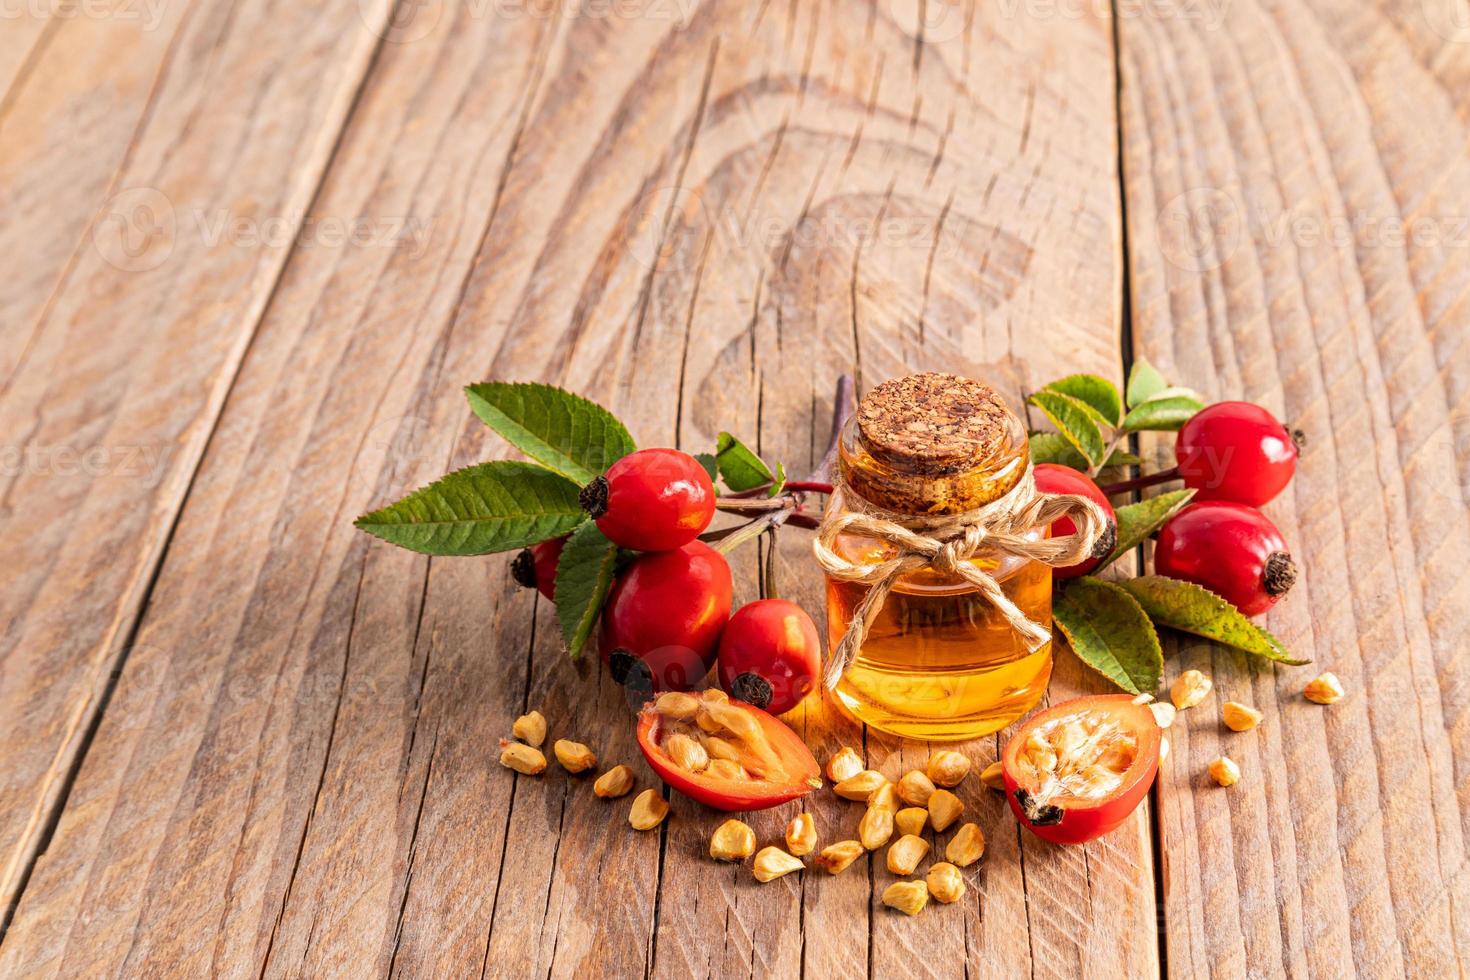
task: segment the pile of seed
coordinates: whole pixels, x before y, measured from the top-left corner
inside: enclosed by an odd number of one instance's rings
[[[910,770],[895,784],[875,770],[868,769],[853,748],[843,747],[827,762],[826,773],[839,797],[867,804],[857,828],[857,838],[829,844],[814,856],[813,864],[832,875],[841,874],[861,856],[887,846],[886,865],[891,873],[907,878],[929,854],[930,843],[920,836],[927,827],[941,833],[959,821],[965,806],[951,790],[963,781],[972,767],[968,757],[950,749],[933,754],[925,770]],[[882,894],[884,904],[913,916],[924,908],[930,897],[947,904],[964,896],[967,887],[961,869],[974,864],[984,853],[985,837],[976,823],[964,823],[945,847],[945,860],[930,865],[924,881],[902,881],[891,884]],[[772,844],[756,853],[752,868],[755,879],[766,882],[806,867],[801,859],[817,850],[818,841],[811,814],[802,812],[786,826],[785,848]],[[710,853],[715,860],[742,861],[755,850],[755,835],[749,826],[734,818],[721,825],[711,838]]]

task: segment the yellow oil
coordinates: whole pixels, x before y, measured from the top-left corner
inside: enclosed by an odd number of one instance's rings
[[[1033,652],[1027,648],[1001,613],[963,580],[928,570],[902,578],[885,600],[860,651],[832,693],[840,707],[857,720],[881,730],[912,738],[940,741],[970,739],[1000,730],[1030,710],[1044,694],[1052,668],[1050,643]],[[974,561],[996,576],[1007,596],[1033,621],[1050,623],[1052,573],[1047,566],[1032,561],[1010,561],[999,567],[993,560]],[[867,586],[827,579],[828,649],[836,649]],[[878,562],[889,553],[882,542],[852,535],[839,540],[840,550],[849,561]]]

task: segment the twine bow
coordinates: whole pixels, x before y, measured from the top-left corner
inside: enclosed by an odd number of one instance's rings
[[[840,481],[834,488],[832,504],[813,544],[817,560],[832,579],[869,585],[841,642],[829,657],[823,682],[832,689],[856,656],[888,594],[902,576],[927,568],[964,578],[997,608],[1032,652],[1051,639],[1050,630],[1032,620],[1006,596],[1000,583],[988,572],[969,560],[983,549],[990,554],[1035,560],[1051,566],[1071,566],[1089,557],[1106,527],[1106,516],[1096,503],[1079,495],[1051,495],[1038,493],[1030,465],[1014,488],[1001,497],[974,510],[957,515],[915,516],[877,509],[854,495],[850,502]],[[840,535],[848,532],[878,538],[894,546],[897,554],[881,562],[860,565],[843,558],[833,546]],[[1072,518],[1076,532],[1059,538],[1033,538],[1027,536],[1063,517]]]

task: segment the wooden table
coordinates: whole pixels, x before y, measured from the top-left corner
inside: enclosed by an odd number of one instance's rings
[[[331,2],[103,0],[10,5],[0,32],[0,420],[5,462],[0,493],[1,976],[724,975],[1147,976],[1450,976],[1470,969],[1470,516],[1470,19],[1461,0],[1098,0],[804,2],[338,0]],[[1213,674],[1216,694],[1179,725],[1153,800],[1122,829],[1085,847],[1057,849],[1027,836],[973,778],[961,793],[990,840],[967,900],[908,920],[881,907],[882,868],[763,884],[702,854],[714,816],[677,796],[664,831],[632,834],[623,810],[564,777],[517,778],[494,763],[496,742],[528,705],[647,780],[620,692],[593,663],[567,661],[547,604],[512,586],[504,558],[426,560],[355,533],[351,518],[455,466],[507,452],[467,411],[459,386],[486,378],[550,380],[609,404],[645,444],[704,449],[727,427],[800,472],[821,453],[835,375],[854,370],[861,389],[908,370],[942,368],[990,380],[1012,398],[1071,370],[1119,376],[1138,353],[1211,396],[1257,399],[1308,431],[1312,443],[1293,486],[1269,508],[1306,570],[1268,625],[1294,650],[1342,677],[1348,699],[1324,710],[1299,695],[1312,670],[1262,669],[1217,645],[1169,641],[1167,679],[1192,666]],[[819,755],[851,743],[892,776],[929,750],[856,730],[813,700],[792,718]],[[821,608],[808,540],[792,531],[783,544],[795,597]],[[1256,736],[1229,736],[1212,719],[1227,696],[1266,713]],[[857,812],[823,793],[810,802],[823,838],[851,834]],[[1062,653],[1050,697],[1106,687]],[[1227,747],[1246,774],[1229,792],[1210,784],[1204,765]],[[765,840],[794,812],[791,805],[752,818]],[[754,553],[737,561],[737,594],[753,594]],[[998,739],[966,747],[988,763]]]

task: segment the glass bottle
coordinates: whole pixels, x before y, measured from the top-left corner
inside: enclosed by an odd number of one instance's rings
[[[960,576],[926,569],[901,577],[884,602],[852,664],[844,672],[833,693],[842,710],[874,728],[917,739],[954,740],[973,738],[1002,729],[1034,706],[1045,692],[1052,666],[1050,642],[1032,652],[1001,613]],[[1013,488],[1025,472],[1030,453],[1025,427],[989,385],[952,375],[929,373],[887,381],[865,396],[839,440],[839,465],[849,499],[828,505],[848,508],[865,502],[875,508],[907,515],[960,514],[997,499]],[[1051,568],[1039,562],[981,551],[969,559],[993,574],[1011,600],[1035,623],[1051,624]],[[828,649],[834,652],[868,586],[827,578]],[[879,563],[893,556],[894,546],[875,538],[846,531],[833,544],[837,553],[852,563]]]

